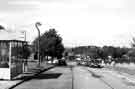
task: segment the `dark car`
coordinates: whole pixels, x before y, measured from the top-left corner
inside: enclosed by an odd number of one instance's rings
[[[93,68],[103,68],[103,66],[101,64],[97,63],[91,63],[89,66]]]
[[[58,62],[58,66],[67,66],[67,64],[65,60],[59,60]]]
[[[91,61],[89,66],[93,68],[103,68],[102,64],[101,63],[102,61],[98,59],[95,59],[91,60]]]
[[[90,67],[95,68],[102,68],[104,67],[99,64],[92,64],[94,65],[90,65]]]

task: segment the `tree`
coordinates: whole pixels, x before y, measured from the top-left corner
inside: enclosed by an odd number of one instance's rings
[[[5,29],[1,24],[0,26],[0,30],[1,30]]]
[[[130,57],[135,57],[135,37],[133,37],[132,40],[131,44],[131,48],[128,52],[127,55]]]
[[[131,47],[135,47],[135,37],[132,38]]]
[[[53,60],[54,57],[61,58],[62,58],[62,55],[64,51],[64,47],[62,43],[62,39],[58,33],[57,35],[57,31],[54,29],[49,29],[49,31],[47,31],[43,34],[41,35],[40,40],[40,55],[43,57],[47,56],[51,56]],[[37,42],[39,38],[37,37],[34,41],[33,43],[34,47],[37,47]]]
[[[30,49],[28,46],[29,45],[24,45],[23,50],[23,58],[28,59],[28,58],[30,55],[31,54]]]
[[[128,51],[127,55],[130,57],[135,57],[135,49],[132,49]]]

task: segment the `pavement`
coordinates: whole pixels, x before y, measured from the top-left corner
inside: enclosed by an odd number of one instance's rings
[[[30,71],[23,74],[24,77],[22,82],[19,78],[17,78],[11,81],[7,81],[9,82],[7,83],[3,81],[4,86],[10,84],[14,85],[13,86],[6,88],[0,86],[0,89],[135,89],[135,78],[129,78],[129,76],[126,76],[122,74],[119,74],[117,71],[111,70],[107,68],[92,68],[88,67],[80,66],[75,65],[75,63],[72,63],[68,66],[55,66],[55,68],[49,69],[49,70],[47,69],[52,67],[52,65],[49,67],[46,66],[48,65],[43,63],[42,67],[38,68],[33,66],[32,68],[28,68],[29,70]],[[30,74],[31,74],[30,72],[31,72],[35,73],[31,76]],[[36,71],[37,69],[38,71],[37,73],[36,73],[32,71]],[[32,66],[34,64],[28,64]],[[26,73],[27,76],[24,76]],[[39,71],[40,69],[42,71]],[[45,71],[46,70],[48,71]]]
[[[50,69],[54,67],[54,65],[49,64],[45,63],[41,63],[41,65],[40,66],[36,66],[39,65],[35,62],[29,62],[27,69],[27,71],[19,75],[11,80],[0,80],[0,89],[12,89],[20,84],[33,78],[33,76],[35,76],[41,73]]]
[[[58,66],[54,68],[47,71],[43,72],[37,76],[36,76],[30,80],[25,82],[14,88],[15,89],[135,89],[135,83],[132,81],[126,78],[121,76],[122,75],[117,74],[117,72],[108,70],[109,69],[101,68],[92,68],[80,66],[71,66],[63,67],[65,66],[58,67]]]
[[[71,67],[65,66],[56,66],[56,67],[44,72],[43,72],[37,76],[36,76],[30,80],[23,83],[14,88],[15,89],[73,89],[72,86],[72,72],[70,68]]]

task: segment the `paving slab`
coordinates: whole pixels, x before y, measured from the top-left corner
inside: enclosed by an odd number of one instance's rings
[[[0,80],[0,89],[14,89],[12,88],[20,84],[25,81],[27,81],[27,80],[32,78],[32,77],[41,73],[42,73],[42,72],[54,67],[54,65],[42,64],[41,66],[37,68],[37,67],[34,66],[34,68],[30,67],[27,72],[23,72],[25,73],[19,75],[11,80]]]

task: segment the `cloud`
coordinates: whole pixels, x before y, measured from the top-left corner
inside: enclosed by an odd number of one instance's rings
[[[33,10],[37,9],[37,8],[39,4],[39,2],[35,1],[30,1],[32,0],[28,1],[30,0],[26,1],[20,0],[22,1],[18,0],[17,1],[15,0],[0,0],[0,8],[1,12],[21,12],[27,10],[25,11],[29,10]]]
[[[0,0],[0,21],[6,22],[12,26],[13,25],[18,26],[18,30],[20,29],[19,26],[21,25],[25,25],[33,23],[29,27],[21,28],[22,29],[28,29],[29,31],[30,40],[34,40],[32,39],[37,36],[37,32],[35,29],[34,24],[36,21],[40,21],[44,24],[45,24],[44,28],[42,25],[41,30],[42,33],[50,27],[46,27],[46,23],[48,23],[53,27],[55,23],[56,29],[62,36],[64,40],[64,43],[67,43],[67,45],[71,45],[76,44],[74,45],[80,44],[78,45],[99,44],[97,45],[109,44],[126,45],[129,43],[123,40],[125,40],[129,38],[125,33],[126,33],[130,30],[131,33],[134,29],[135,20],[135,16],[131,13],[134,13],[133,9],[135,8],[133,0]],[[6,11],[3,13],[2,15],[2,11]],[[34,31],[32,35],[31,31]],[[128,15],[132,15],[132,17],[130,16]]]
[[[39,0],[41,1],[50,3],[54,2],[52,3],[69,3],[70,1],[70,3],[75,0]]]
[[[40,2],[38,1],[31,1],[27,0],[29,1],[12,1],[8,2],[8,4],[15,5],[34,5],[32,6],[40,5]]]

